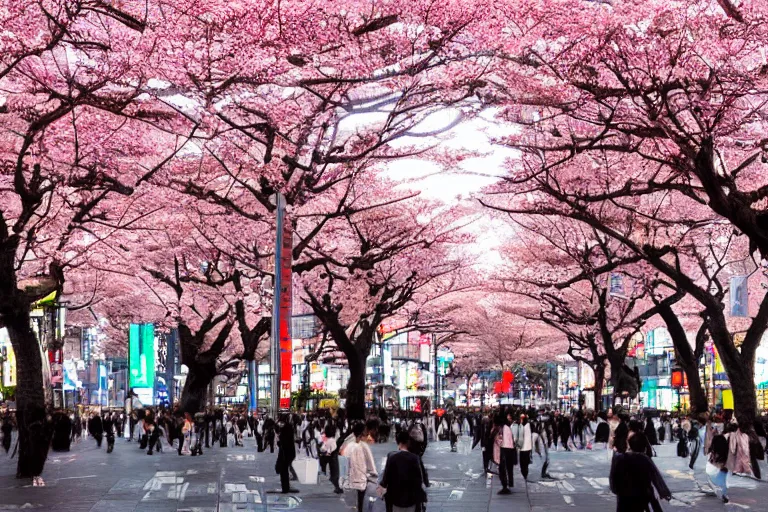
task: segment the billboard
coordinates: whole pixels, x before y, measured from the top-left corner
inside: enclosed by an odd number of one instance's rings
[[[748,276],[733,276],[730,281],[730,289],[729,293],[730,303],[730,312],[732,317],[748,317]]]
[[[131,324],[129,328],[129,370],[130,378],[129,387],[134,388],[153,388],[155,377],[155,347],[154,324]]]
[[[292,369],[292,361],[293,341],[291,333],[292,297],[292,251],[293,247],[292,228],[290,222],[284,222],[283,227],[282,249],[280,257],[280,264],[279,268],[280,274],[279,321],[280,367],[281,390],[280,395],[280,409],[290,409]]]
[[[3,386],[8,387],[16,386],[17,382],[16,373],[16,360],[14,351],[11,344],[10,339],[5,328],[0,328],[0,354],[2,354],[2,374]]]

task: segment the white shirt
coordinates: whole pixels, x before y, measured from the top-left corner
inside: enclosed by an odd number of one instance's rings
[[[514,440],[511,429],[508,425],[504,425],[502,429],[502,448],[511,448],[509,449],[515,448]]]

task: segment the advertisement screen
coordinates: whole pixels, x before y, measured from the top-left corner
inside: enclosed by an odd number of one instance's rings
[[[3,385],[6,387],[16,386],[17,381],[16,376],[16,361],[15,354],[5,328],[0,328],[0,351],[3,355],[2,372]]]
[[[291,222],[284,222],[283,249],[281,255],[280,267],[281,277],[280,312],[279,316],[280,320],[279,327],[281,393],[280,398],[280,409],[290,409],[293,341],[291,334],[292,294],[292,250],[293,244]]]
[[[129,387],[136,388],[152,388],[154,385],[155,371],[155,347],[154,324],[131,324],[129,330],[129,362],[130,380]]]

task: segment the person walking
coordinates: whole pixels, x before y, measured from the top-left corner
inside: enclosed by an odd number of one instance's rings
[[[106,437],[107,445],[107,454],[112,453],[114,448],[115,440],[115,436],[114,421],[112,413],[107,413],[104,417],[103,421],[103,425],[104,433]]]
[[[690,427],[687,434],[689,445],[690,460],[689,467],[692,471],[693,469],[701,448],[701,444],[699,430],[699,423],[693,419],[690,422]]]
[[[290,421],[290,417],[286,416],[279,424],[278,454],[275,466],[276,473],[280,474],[281,490],[283,494],[300,492],[298,490],[290,487],[290,473],[291,465],[296,456],[296,448],[294,436],[294,429]]]
[[[483,468],[485,472],[488,472],[488,468],[493,449],[493,441],[491,437],[491,432],[492,428],[490,418],[484,415],[479,424],[475,425],[474,432],[475,435],[472,447],[473,451],[478,444],[480,444],[482,452]]]
[[[72,436],[72,422],[68,414],[62,410],[53,415],[53,434],[51,444],[51,450],[58,452],[66,452],[70,451]]]
[[[605,449],[607,449],[610,436],[610,427],[607,421],[607,417],[604,411],[600,411],[597,416],[597,427],[596,427],[594,443],[603,443]]]
[[[426,501],[419,458],[416,454],[410,453],[408,449],[409,435],[405,432],[400,432],[397,436],[398,451],[388,456],[380,484],[381,489],[385,492],[384,497],[388,512],[420,512],[422,503]]]
[[[517,422],[512,427],[512,432],[515,446],[519,454],[519,462],[522,476],[527,482],[528,478],[528,469],[531,462],[531,458],[533,443],[531,427],[526,414],[521,414]]]
[[[498,464],[499,470],[499,477],[503,488],[497,493],[500,495],[506,495],[511,494],[510,487],[514,487],[514,480],[513,471],[517,461],[517,454],[515,447],[514,439],[510,427],[506,422],[503,416],[500,413],[495,419],[495,428],[492,437],[494,440],[494,461]]]
[[[369,477],[375,477],[378,475],[371,450],[364,438],[366,437],[366,429],[364,424],[360,423],[356,423],[353,427],[352,431],[354,439],[346,448],[343,454],[349,459],[349,481],[348,486],[357,491],[357,508],[358,512],[363,512],[365,495]]]
[[[629,438],[629,451],[625,453],[618,453],[613,456],[609,479],[611,491],[617,496],[617,512],[644,512],[660,508],[656,499],[653,488],[655,488],[661,498],[667,500],[671,500],[671,493],[658,469],[651,459],[643,453],[648,442],[644,432],[639,432]]]
[[[570,420],[565,415],[561,415],[559,421],[558,430],[561,441],[561,444],[566,451],[571,451],[569,444],[569,440],[571,436],[571,427]]]
[[[102,443],[103,435],[103,425],[102,418],[97,413],[93,413],[88,423],[88,431],[91,435],[96,441],[97,447],[100,448]]]
[[[343,491],[339,485],[340,472],[339,469],[339,449],[336,438],[336,426],[330,421],[325,427],[320,448],[320,464],[324,474],[327,466],[330,472],[330,480],[334,488],[334,493],[342,495]]]
[[[706,471],[709,480],[717,496],[725,503],[729,503],[727,483],[728,472],[727,463],[729,452],[729,445],[728,440],[723,434],[717,434],[712,436],[710,443]]]

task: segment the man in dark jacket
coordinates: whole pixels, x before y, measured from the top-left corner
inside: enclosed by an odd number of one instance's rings
[[[92,437],[96,440],[97,446],[100,449],[103,437],[103,426],[102,419],[99,415],[94,413],[90,419],[88,423],[88,430]]]
[[[408,451],[409,436],[406,432],[402,432],[397,436],[398,450],[388,456],[380,485],[386,489],[385,500],[388,511],[394,506],[413,512],[420,510],[425,497],[420,460],[419,456]]]
[[[114,447],[115,441],[114,422],[113,417],[111,413],[107,413],[104,417],[102,421],[103,428],[104,432],[107,442],[107,453],[112,453]]]
[[[280,475],[281,487],[282,493],[294,493],[299,491],[290,487],[290,473],[291,465],[296,456],[296,448],[294,436],[294,429],[290,420],[290,416],[286,416],[279,426],[278,456],[275,467],[276,472]]]
[[[671,499],[671,494],[654,462],[643,453],[648,443],[644,433],[640,432],[633,435],[629,440],[630,452],[617,454],[613,457],[610,475],[610,487],[612,492],[617,495],[617,512],[643,512],[649,509],[649,505],[656,500],[653,489],[655,487],[661,498],[667,500]]]
[[[482,450],[483,469],[487,472],[493,448],[492,440],[490,439],[491,429],[492,428],[490,419],[488,416],[484,416],[478,426],[474,428],[475,435],[472,447],[473,450],[479,443]]]

